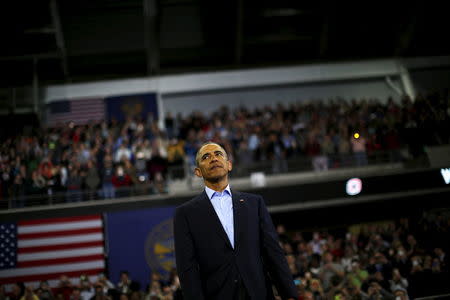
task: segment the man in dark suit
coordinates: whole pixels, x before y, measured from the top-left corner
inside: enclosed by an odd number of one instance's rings
[[[282,299],[297,299],[298,295],[276,232],[262,197],[258,195],[231,191],[228,182],[228,174],[232,168],[232,164],[223,148],[216,143],[206,143],[197,151],[195,174],[203,179],[205,186],[204,192],[176,209],[174,224],[176,263],[182,290],[186,300],[241,300],[248,299],[263,300],[275,299],[271,288],[273,283]]]

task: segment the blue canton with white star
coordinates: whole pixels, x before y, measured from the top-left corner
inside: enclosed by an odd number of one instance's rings
[[[12,223],[1,223],[0,226],[0,270],[3,269],[15,268],[17,261],[17,226]]]

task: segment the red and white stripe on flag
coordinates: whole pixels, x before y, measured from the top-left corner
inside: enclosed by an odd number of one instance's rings
[[[81,274],[96,275],[104,271],[105,266],[104,255],[104,244],[103,223],[101,215],[94,215],[90,216],[81,216],[35,220],[18,222],[17,227],[17,262],[14,268],[0,270],[0,283],[7,284],[21,281],[30,284],[45,280],[54,283],[62,275],[66,275],[70,278],[78,278]]]
[[[63,124],[67,122],[72,121],[77,125],[82,125],[86,124],[91,121],[102,121],[105,117],[105,107],[103,98],[88,98],[86,99],[77,99],[69,100],[69,111],[51,113],[47,115],[48,121],[48,125],[53,126],[59,124]]]

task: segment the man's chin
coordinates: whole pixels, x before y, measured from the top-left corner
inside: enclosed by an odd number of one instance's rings
[[[221,175],[212,176],[205,178],[204,179],[209,182],[214,183],[220,182],[221,181],[225,179],[226,179],[227,175],[228,174],[219,174]]]

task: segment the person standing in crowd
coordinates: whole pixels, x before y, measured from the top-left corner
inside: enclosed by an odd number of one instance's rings
[[[95,162],[91,160],[90,159],[87,163],[87,167],[85,180],[85,184],[87,188],[87,196],[88,200],[93,200],[97,198],[97,190],[100,183],[100,180]]]
[[[129,276],[129,272],[127,271],[121,271],[120,274],[120,279],[117,285],[119,292],[123,294],[127,294],[130,293],[131,289],[131,286],[132,282]]]
[[[102,171],[102,193],[104,198],[107,199],[112,199],[116,197],[115,188],[113,184],[112,179],[114,175],[114,169],[112,157],[110,154],[106,154],[104,158],[103,165],[104,163],[104,168]]]
[[[232,191],[228,183],[228,174],[232,169],[232,164],[223,148],[215,143],[207,142],[199,148],[196,157],[195,175],[204,179],[205,189],[201,194],[176,209],[174,220],[174,229],[176,262],[182,290],[186,300],[255,299],[273,299],[272,284],[267,276],[268,271],[282,299],[297,299],[298,294],[276,232],[262,197],[257,195]]]
[[[367,158],[366,147],[366,139],[363,137],[358,133],[354,133],[351,139],[351,144],[356,166],[364,166],[368,164]]]
[[[39,287],[41,290],[39,297],[40,300],[50,300],[54,299],[53,293],[47,281],[41,281]]]

